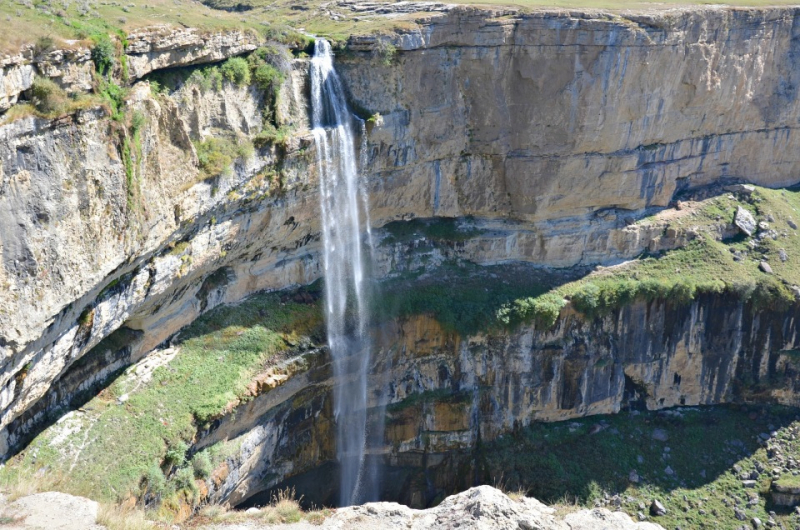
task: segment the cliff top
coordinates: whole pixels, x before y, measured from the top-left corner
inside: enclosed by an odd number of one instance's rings
[[[798,5],[794,0],[737,0],[696,2],[676,0],[671,1],[639,0],[632,2],[620,0],[486,0],[445,2],[399,2],[339,0],[328,2],[317,0],[294,1],[290,0],[160,0],[117,2],[99,2],[95,0],[20,0],[0,5],[0,53],[12,54],[30,46],[35,46],[34,51],[50,46],[64,47],[79,46],[80,42],[102,33],[124,34],[147,27],[159,25],[196,28],[209,31],[237,29],[253,30],[262,33],[270,27],[289,26],[311,33],[342,39],[354,33],[364,34],[411,27],[419,15],[445,11],[457,5],[508,7],[525,11],[543,9],[581,9],[621,11],[646,11],[670,9],[677,7],[719,5],[760,7]]]

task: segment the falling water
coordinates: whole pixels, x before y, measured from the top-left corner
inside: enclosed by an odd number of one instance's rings
[[[370,341],[368,335],[368,285],[365,274],[365,266],[372,257],[366,191],[359,177],[360,160],[357,156],[355,146],[357,127],[363,128],[363,122],[354,116],[347,107],[341,82],[333,66],[333,57],[330,44],[323,39],[317,39],[314,56],[311,61],[312,115],[314,136],[320,175],[320,201],[321,205],[325,286],[325,306],[328,342],[334,365],[334,410],[337,428],[337,457],[341,468],[340,505],[350,505],[366,500],[365,485],[366,403],[366,383],[370,352]],[[366,226],[367,246],[362,245],[361,225]]]

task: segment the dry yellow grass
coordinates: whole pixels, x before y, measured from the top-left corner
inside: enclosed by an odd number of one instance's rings
[[[111,530],[152,530],[156,527],[153,522],[149,521],[145,511],[135,508],[128,508],[116,505],[108,504],[101,504],[98,513],[97,522]]]

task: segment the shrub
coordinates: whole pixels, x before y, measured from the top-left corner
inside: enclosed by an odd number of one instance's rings
[[[223,79],[223,75],[220,68],[210,68],[206,73],[208,81],[210,87],[218,91],[222,90]]]
[[[555,324],[560,314],[561,310],[567,303],[561,295],[552,292],[535,297],[526,298],[515,300],[513,303],[505,304],[497,311],[497,320],[503,324],[508,325],[516,325],[525,322],[529,322],[533,321],[539,327],[546,329],[552,328]]]
[[[137,110],[132,114],[131,118],[130,129],[132,134],[135,135],[140,132],[142,128],[146,122],[146,117],[144,113]]]
[[[373,50],[373,55],[379,59],[384,66],[390,66],[397,53],[396,47],[387,40],[378,39]]]
[[[33,53],[35,58],[41,58],[45,54],[51,51],[55,48],[55,42],[53,38],[49,36],[43,36],[38,38],[33,49]]]
[[[232,57],[222,64],[221,71],[223,78],[238,86],[244,86],[250,84],[251,76],[249,66],[246,60],[240,57]]]
[[[273,67],[277,70],[284,76],[290,72],[291,68],[291,55],[285,47],[280,45],[267,45],[257,49],[248,57],[248,61],[253,69],[262,64],[267,64]]]
[[[315,43],[315,39],[288,26],[282,25],[277,26],[268,26],[264,31],[264,35],[267,40],[275,41],[288,46],[296,50],[308,52],[312,50]]]
[[[182,467],[186,461],[186,452],[188,451],[188,447],[186,443],[182,441],[180,441],[175,444],[170,446],[167,451],[164,459],[166,464],[176,467]]]
[[[229,171],[232,163],[239,156],[239,149],[237,145],[227,139],[212,137],[195,144],[200,168],[206,178],[216,176]]]
[[[115,58],[115,48],[107,34],[99,34],[92,37],[94,44],[91,53],[91,57],[95,65],[97,72],[103,75],[109,73],[113,66]]]
[[[150,86],[151,94],[155,97],[168,92],[165,86],[164,88],[157,80],[150,80]]]
[[[144,477],[145,485],[145,491],[150,495],[157,497],[163,496],[167,491],[167,483],[166,478],[158,465],[153,465],[147,472]]]
[[[62,114],[68,110],[70,102],[69,98],[62,88],[48,78],[37,77],[34,81],[31,90],[31,97],[32,103],[38,112],[48,115]]]
[[[253,143],[258,147],[263,147],[269,145],[276,145],[285,146],[291,134],[291,129],[287,127],[276,128],[271,123],[266,122],[262,130],[256,136],[253,140]]]
[[[194,471],[189,467],[183,467],[175,473],[173,480],[176,490],[181,491],[196,492],[197,490],[194,477]]]
[[[127,90],[121,87],[112,81],[106,81],[101,79],[99,85],[98,90],[100,95],[104,100],[108,106],[112,119],[116,121],[124,121],[125,115],[124,111],[125,103],[125,98],[127,94]]]
[[[186,82],[188,84],[196,86],[202,90],[200,91],[207,92],[212,88],[210,79],[208,75],[206,75],[206,70],[201,69],[197,69],[190,75]]]
[[[256,86],[262,90],[267,92],[271,92],[283,82],[284,78],[283,74],[270,64],[262,64],[255,69],[253,73],[253,79]]]
[[[210,458],[207,451],[203,451],[196,454],[192,460],[192,466],[194,471],[195,477],[203,479],[211,475],[213,468]]]
[[[592,282],[584,285],[581,289],[572,296],[572,305],[579,311],[587,315],[592,315],[598,308],[600,304],[600,288]]]

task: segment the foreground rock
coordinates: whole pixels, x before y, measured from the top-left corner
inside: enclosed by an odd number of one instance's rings
[[[365,530],[370,529],[400,529],[417,530],[463,528],[479,530],[586,530],[594,529],[615,530],[655,530],[664,528],[659,525],[647,522],[634,523],[627,515],[620,512],[613,513],[605,509],[582,510],[568,514],[563,517],[556,515],[556,510],[541,503],[535,499],[525,497],[517,502],[491,486],[480,486],[447,498],[437,507],[425,510],[416,510],[394,503],[375,503],[339,509],[320,526],[301,524],[286,525],[281,528],[303,529],[308,528]],[[233,530],[261,527],[251,524],[213,527],[217,530]]]
[[[98,509],[98,503],[88,499],[58,492],[46,492],[23,497],[13,502],[9,502],[3,497],[0,501],[0,515],[3,521],[3,528],[10,530],[44,529],[53,530],[103,530],[107,527],[96,524]]]

